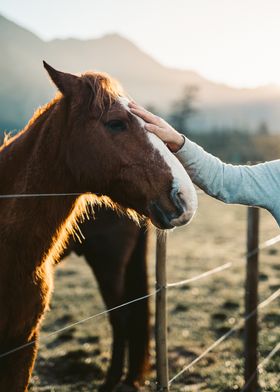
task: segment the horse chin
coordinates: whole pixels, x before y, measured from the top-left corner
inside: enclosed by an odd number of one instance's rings
[[[162,208],[158,202],[151,202],[148,209],[150,218],[152,222],[157,228],[165,230],[166,229],[170,229],[174,228],[174,225],[172,225],[170,217],[168,213]]]
[[[170,220],[164,219],[165,220],[160,220],[156,218],[152,217],[150,217],[150,219],[153,225],[159,229],[163,230],[172,229],[185,225],[188,225],[192,220],[194,216],[193,213],[190,217],[187,213],[185,216],[181,216],[181,217]]]
[[[174,227],[170,222],[160,222],[156,220],[151,217],[150,219],[153,225],[157,228],[162,230],[173,229],[174,229],[175,225]]]
[[[170,223],[172,225],[175,227],[178,227],[183,225],[187,225],[191,222],[194,217],[196,210],[193,213],[192,209],[191,211],[185,211],[180,217],[172,219]]]

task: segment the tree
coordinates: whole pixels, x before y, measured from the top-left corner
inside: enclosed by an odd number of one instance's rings
[[[260,135],[267,135],[271,132],[269,132],[269,128],[266,122],[265,121],[261,121],[257,129],[257,134]]]
[[[188,126],[189,120],[197,111],[194,105],[197,95],[198,91],[198,87],[194,85],[186,85],[183,90],[182,96],[172,104],[171,114],[170,112],[169,119],[170,123],[174,126],[174,128],[183,133],[187,134],[188,130]]]

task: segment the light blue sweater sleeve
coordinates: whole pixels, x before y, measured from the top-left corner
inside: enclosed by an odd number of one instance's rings
[[[224,163],[220,160],[205,151],[198,145],[185,138],[185,142],[182,148],[175,154],[188,172],[193,182],[211,196],[212,196],[226,203],[239,204],[262,207],[270,211],[277,221],[280,227],[280,160],[276,160],[251,166],[236,166]]]

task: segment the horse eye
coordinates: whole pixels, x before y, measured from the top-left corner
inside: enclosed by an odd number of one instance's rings
[[[113,132],[117,132],[124,131],[126,128],[126,126],[124,122],[120,120],[111,120],[105,124],[109,131]]]

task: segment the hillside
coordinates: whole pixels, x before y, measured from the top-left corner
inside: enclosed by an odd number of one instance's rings
[[[81,72],[91,69],[106,71],[121,81],[128,93],[141,103],[156,106],[161,112],[166,112],[172,102],[180,96],[183,87],[187,84],[196,84],[199,89],[198,101],[199,113],[193,120],[192,125],[194,129],[208,130],[214,127],[227,127],[236,126],[251,129],[256,128],[260,122],[265,121],[271,130],[276,132],[280,131],[280,88],[273,86],[267,86],[254,89],[237,89],[224,85],[211,82],[194,72],[168,68],[162,65],[142,51],[130,41],[116,34],[107,35],[101,38],[88,40],[68,39],[62,40],[58,39],[48,42],[43,41],[29,31],[8,20],[0,15],[0,51],[1,55],[0,72],[0,128],[12,129],[22,127],[37,107],[52,97],[54,92],[42,67],[43,58],[55,67],[70,72]]]

